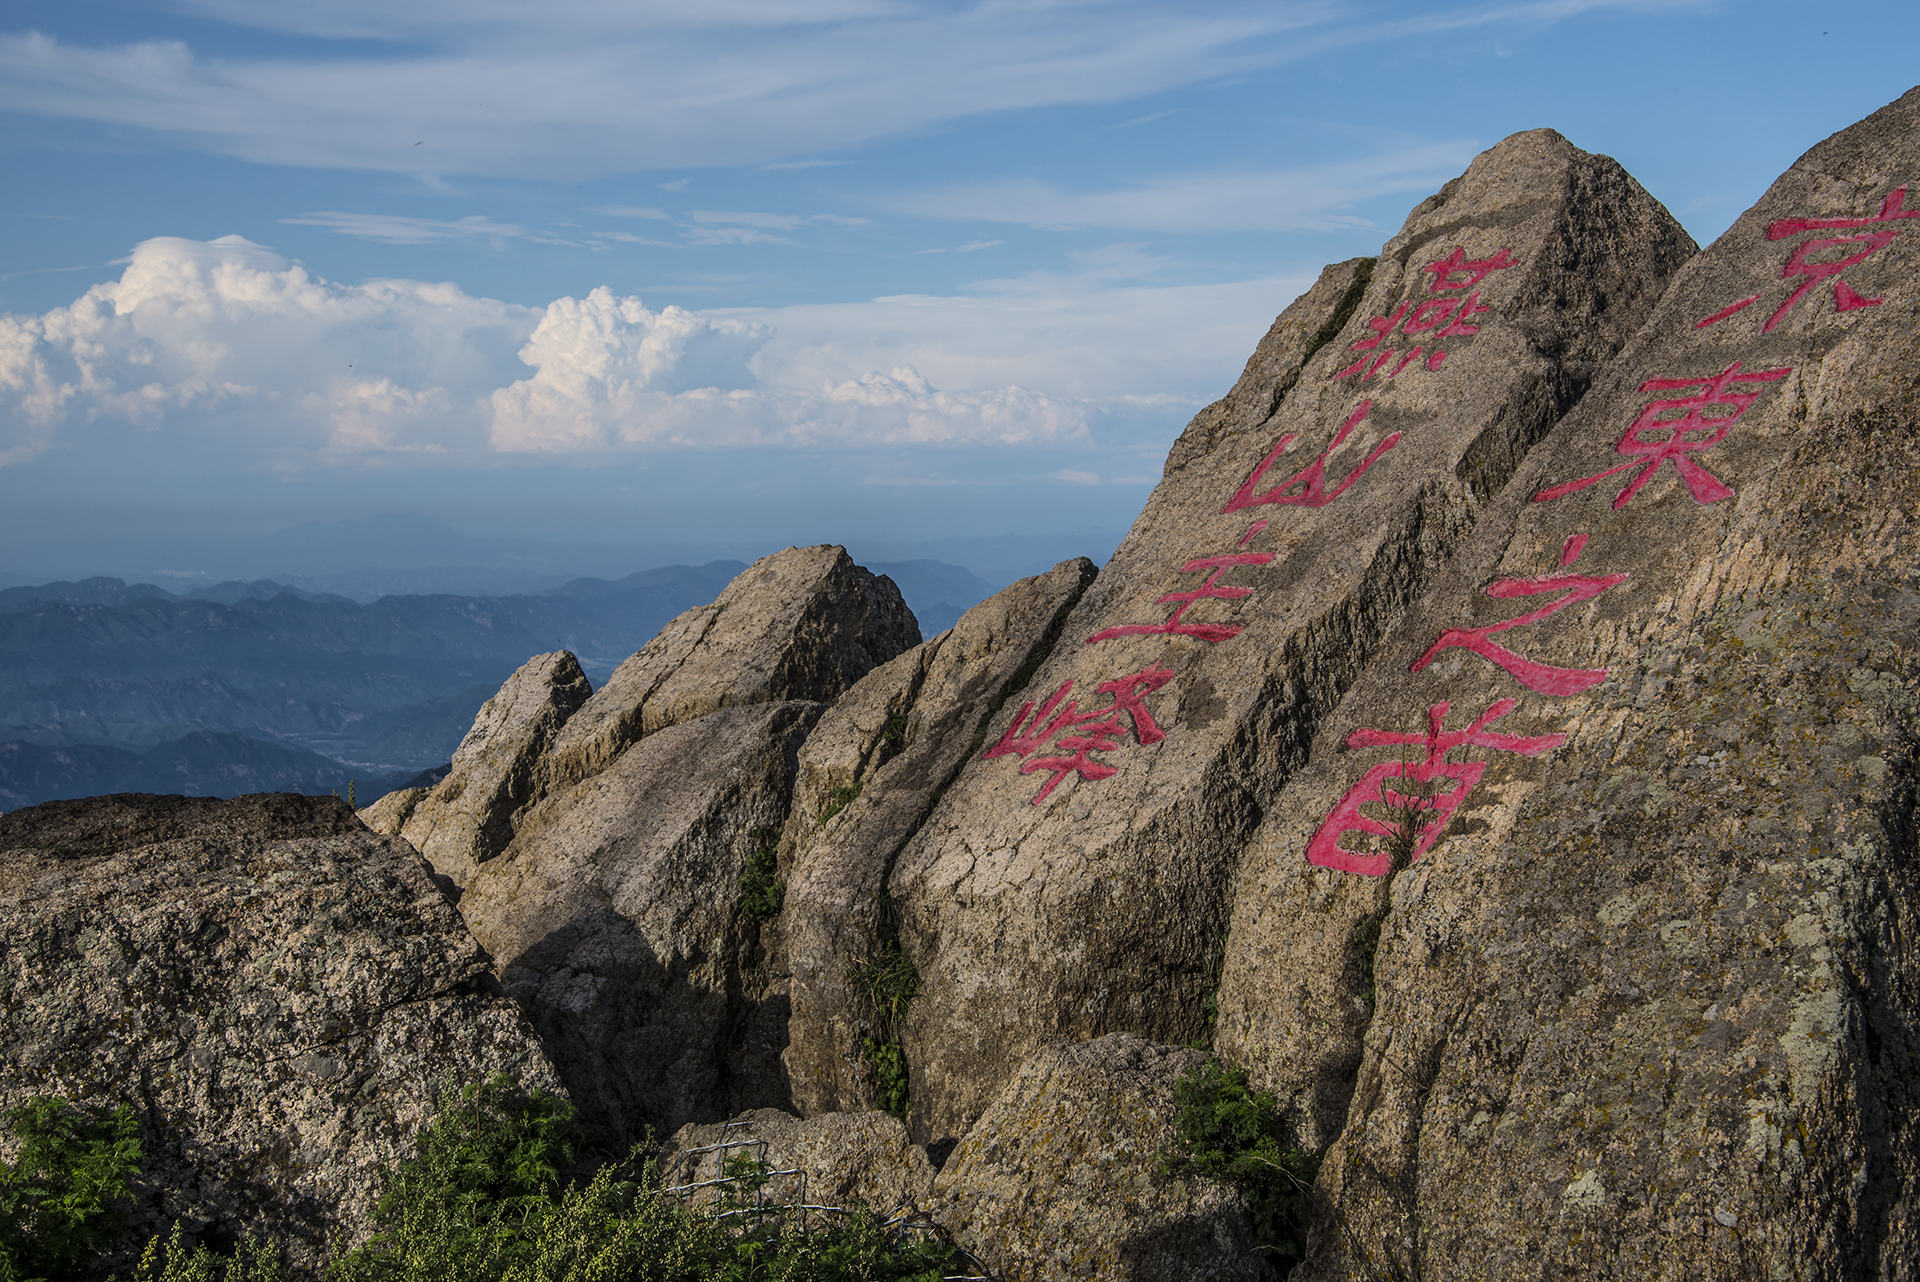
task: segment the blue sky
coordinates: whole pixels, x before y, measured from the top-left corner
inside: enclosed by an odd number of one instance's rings
[[[691,3],[178,0],[173,4],[14,0],[0,23],[0,574],[140,573],[189,559],[209,573],[272,573],[248,548],[289,524],[432,518],[473,536],[631,548],[634,570],[693,546],[742,552],[800,541],[937,548],[995,536],[1032,537],[1037,554],[1118,537],[1136,514],[1185,420],[1228,387],[1263,329],[1326,262],[1372,252],[1417,202],[1506,133],[1544,125],[1618,159],[1705,244],[1803,150],[1896,97],[1920,78],[1920,11],[1910,4],[1659,3],[1375,4],[713,0]]]

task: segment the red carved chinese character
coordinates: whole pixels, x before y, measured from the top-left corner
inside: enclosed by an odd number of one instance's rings
[[[1836,276],[1892,243],[1903,228],[1884,228],[1864,235],[1809,240],[1796,247],[1781,270],[1780,278],[1807,277],[1763,326],[1763,334],[1775,328],[1798,301],[1822,281]],[[1877,215],[1862,218],[1784,219],[1768,225],[1767,239],[1776,240],[1814,230],[1863,228],[1920,217],[1920,211],[1903,209],[1907,188],[1903,185],[1886,196]],[[1835,278],[1832,291],[1836,311],[1842,312],[1880,304],[1883,298],[1864,298],[1843,280]],[[1704,328],[1729,318],[1761,298],[1756,294],[1740,300],[1696,323],[1696,328]],[[1856,252],[1828,261],[1808,261],[1814,253],[1850,245],[1864,246]]]
[[[1096,781],[1117,774],[1117,768],[1090,755],[1115,750],[1126,731],[1121,716],[1129,719],[1136,742],[1147,747],[1166,738],[1145,704],[1145,697],[1170,682],[1176,674],[1151,664],[1140,672],[1100,683],[1097,693],[1111,696],[1111,704],[1082,714],[1072,701],[1055,712],[1074,683],[1064,681],[1034,716],[1034,703],[1025,702],[999,741],[983,753],[983,758],[1017,755],[1030,758],[1021,765],[1021,774],[1049,771],[1053,773],[1031,802],[1039,806],[1068,774]],[[1075,731],[1061,736],[1056,746],[1068,755],[1034,756],[1058,731]]]
[[[1370,318],[1367,322],[1368,327],[1376,330],[1375,337],[1350,344],[1348,350],[1366,350],[1377,349],[1399,324],[1412,304],[1404,302],[1390,316]]]
[[[1430,293],[1471,289],[1478,286],[1494,272],[1517,264],[1506,247],[1500,248],[1491,259],[1465,260],[1463,246],[1457,246],[1448,257],[1425,265],[1420,270],[1433,274],[1435,278],[1429,286]]]
[[[1324,487],[1325,465],[1332,452],[1340,447],[1371,410],[1374,401],[1368,399],[1360,402],[1323,453],[1310,464],[1280,484],[1262,494],[1255,494],[1254,490],[1269,469],[1295,437],[1290,433],[1281,438],[1221,511],[1225,513],[1263,504],[1284,504],[1315,508],[1323,507],[1335,500],[1401,439],[1402,433],[1392,433],[1328,493]]]
[[[1415,862],[1436,843],[1449,820],[1485,773],[1487,761],[1448,762],[1443,759],[1451,749],[1469,744],[1535,757],[1564,743],[1566,735],[1516,736],[1487,730],[1486,726],[1513,711],[1518,701],[1509,698],[1496,701],[1464,731],[1445,732],[1440,728],[1451,707],[1446,701],[1430,706],[1426,734],[1359,729],[1346,738],[1346,746],[1353,749],[1418,744],[1424,749],[1424,760],[1388,762],[1373,766],[1338,802],[1308,844],[1307,858],[1315,865],[1374,877],[1391,871],[1393,851],[1355,852],[1342,847],[1339,840],[1348,833],[1364,832],[1392,843],[1406,834],[1362,811],[1363,805],[1374,804],[1418,827],[1409,862]],[[1452,788],[1435,794],[1431,786],[1435,778],[1452,780]],[[1404,791],[1386,786],[1389,779],[1411,780],[1413,787]]]
[[[1689,455],[1716,446],[1761,393],[1728,391],[1730,384],[1775,382],[1793,371],[1788,367],[1741,374],[1738,359],[1714,377],[1686,380],[1652,380],[1640,385],[1642,391],[1697,387],[1705,389],[1693,396],[1649,402],[1615,446],[1616,452],[1629,456],[1630,461],[1603,472],[1539,492],[1532,499],[1537,502],[1558,499],[1631,467],[1640,469],[1610,505],[1621,509],[1639,492],[1662,463],[1671,462],[1696,502],[1705,506],[1732,496],[1733,491]],[[1726,412],[1709,419],[1704,411],[1717,407]],[[1678,417],[1657,417],[1678,411]]]
[[[1490,634],[1534,624],[1573,604],[1595,598],[1630,577],[1625,573],[1601,576],[1558,573],[1527,579],[1510,578],[1496,580],[1484,589],[1485,594],[1500,600],[1564,590],[1564,595],[1545,606],[1521,616],[1476,629],[1448,628],[1408,670],[1415,672],[1423,670],[1445,649],[1458,647],[1477,653],[1509,672],[1528,688],[1550,695],[1567,696],[1590,688],[1607,678],[1609,669],[1581,670],[1551,666],[1526,658],[1488,639]],[[1584,534],[1570,537],[1563,546],[1559,564],[1564,568],[1580,555],[1588,539]]]
[[[1126,636],[1151,635],[1182,635],[1213,643],[1230,639],[1243,630],[1241,626],[1182,623],[1181,618],[1194,602],[1201,599],[1240,599],[1252,594],[1253,588],[1234,586],[1219,586],[1217,580],[1227,570],[1238,565],[1264,565],[1274,560],[1274,553],[1236,553],[1192,560],[1181,567],[1181,573],[1192,573],[1202,569],[1213,569],[1200,588],[1185,592],[1170,593],[1159,598],[1158,603],[1180,603],[1164,622],[1153,625],[1121,625],[1104,629],[1088,637],[1085,643],[1090,644]]]
[[[1419,303],[1403,302],[1390,314],[1369,319],[1366,323],[1375,336],[1350,344],[1348,350],[1373,352],[1381,348],[1397,328],[1409,336],[1438,328],[1440,337],[1472,336],[1479,333],[1480,325],[1467,323],[1472,315],[1492,310],[1480,302],[1476,287],[1491,273],[1517,264],[1505,247],[1489,259],[1465,260],[1463,247],[1456,247],[1448,258],[1433,262],[1420,269],[1435,276],[1428,287],[1430,293],[1474,290],[1465,297],[1430,298]],[[1364,356],[1351,365],[1329,376],[1331,382],[1364,372],[1363,381],[1371,381],[1397,353],[1388,349],[1376,357]],[[1385,375],[1391,379],[1420,357],[1426,348],[1417,346]],[[1435,349],[1425,362],[1427,370],[1438,370],[1448,353]]]

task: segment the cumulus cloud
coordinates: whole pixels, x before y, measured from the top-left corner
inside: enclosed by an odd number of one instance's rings
[[[371,457],[589,452],[621,449],[843,443],[937,446],[1040,444],[1084,438],[1092,411],[1084,403],[1005,383],[941,389],[908,364],[850,376],[847,363],[813,361],[803,368],[760,359],[776,331],[762,319],[651,308],[604,288],[534,309],[467,295],[454,285],[391,279],[346,286],[320,278],[264,247],[232,235],[209,243],[161,237],[137,246],[119,280],[95,285],[71,305],[36,316],[0,315],[0,465],[24,462],[61,441],[113,425],[223,442],[285,468]]]
[[[1085,435],[1086,411],[1014,385],[990,391],[942,391],[910,366],[840,381],[824,380],[816,391],[764,385],[753,371],[753,359],[772,336],[770,328],[748,321],[704,318],[671,306],[658,313],[602,287],[583,300],[562,299],[551,305],[519,357],[538,372],[492,394],[492,445],[503,451],[553,452],[644,445],[702,446],[813,445],[842,440],[873,444],[1019,444],[1056,441]]]
[[[539,323],[536,310],[469,296],[453,285],[387,280],[349,287],[325,281],[261,246],[232,235],[210,242],[158,237],[136,247],[119,280],[95,285],[71,305],[36,316],[0,315],[0,461],[18,462],[47,449],[61,432],[108,420],[148,429],[224,434],[264,451],[314,455],[391,448],[426,450],[459,448],[479,427],[472,392]]]

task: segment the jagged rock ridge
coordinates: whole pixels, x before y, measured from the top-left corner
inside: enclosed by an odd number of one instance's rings
[[[1415,211],[1378,258],[1338,264],[1277,320],[1232,392],[1189,425],[1139,523],[1105,570],[1074,562],[1003,591],[924,644],[894,592],[833,549],[792,550],[751,567],[713,605],[684,614],[585,702],[563,655],[540,656],[474,734],[463,784],[370,807],[368,820],[447,845],[439,873],[590,1120],[609,1138],[681,1126],[679,1149],[713,1142],[727,1113],[834,1194],[931,1209],[1010,1278],[1257,1276],[1244,1209],[1220,1188],[1171,1180],[1158,1166],[1174,1081],[1209,1045],[1286,1099],[1300,1140],[1324,1151],[1303,1277],[1911,1278],[1920,1251],[1915,833],[1913,399],[1920,378],[1907,173],[1920,162],[1920,90],[1812,151],[1706,254],[1618,166],[1542,129],[1506,139]],[[879,1017],[852,970],[884,948],[913,966],[902,1018]],[[889,1037],[907,1128],[876,1115],[875,1042]]]

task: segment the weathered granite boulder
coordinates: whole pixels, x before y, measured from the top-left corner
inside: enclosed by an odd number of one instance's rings
[[[687,1125],[674,1134],[661,1156],[663,1174],[674,1185],[717,1179],[727,1158],[742,1154],[781,1172],[802,1171],[805,1180],[783,1175],[769,1182],[764,1193],[769,1200],[795,1201],[802,1193],[809,1204],[850,1208],[861,1205],[882,1218],[902,1210],[924,1210],[932,1192],[935,1174],[924,1150],[912,1144],[902,1123],[882,1112],[829,1113],[802,1120],[778,1109],[754,1109],[723,1122]],[[689,1198],[697,1205],[714,1199],[714,1190],[703,1190]]]
[[[925,988],[906,1019],[915,1137],[929,1144],[963,1133],[1035,1047],[1122,1030],[1177,1044],[1202,1035],[1240,850],[1331,709],[1407,606],[1431,583],[1492,495],[1645,318],[1673,271],[1695,251],[1683,229],[1617,165],[1542,129],[1506,139],[1412,213],[1351,300],[1363,264],[1333,270],[1280,318],[1234,400],[1199,415],[1130,535],[1070,616],[1062,641],[1022,694],[992,720],[986,742],[896,861],[889,888],[902,944]]]
[[[776,1046],[755,1048],[747,1030],[785,1023],[785,995],[769,992],[756,922],[743,911],[741,881],[757,850],[774,846],[789,805],[797,751],[823,709],[817,702],[785,701],[732,707],[656,731],[628,748],[606,769],[550,797],[523,816],[509,848],[474,872],[459,905],[476,936],[498,961],[500,977],[539,1031],[586,1123],[617,1149],[652,1131],[664,1135],[691,1121],[723,1117],[739,1108],[788,1102]]]
[[[398,836],[419,802],[428,795],[431,789],[422,787],[395,790],[386,794],[370,805],[357,810],[356,815],[370,830],[383,835]]]
[[[790,700],[831,701],[873,668],[921,642],[917,625],[892,581],[854,564],[841,547],[788,548],[759,560],[735,578],[713,603],[684,612],[622,665],[567,725],[541,763],[541,790],[551,792],[597,773],[643,736],[729,706]]]
[[[1095,1279],[1138,1282],[1263,1279],[1271,1273],[1257,1253],[1248,1211],[1232,1191],[1213,1182],[1159,1174],[1156,1159],[1172,1140],[1173,1088],[1179,1077],[1207,1060],[1203,1052],[1157,1045],[1124,1033],[1088,1042],[1044,1047],[1026,1062],[950,1157],[935,1182],[936,1216],[961,1243],[1013,1282]]]
[[[795,1105],[806,1115],[872,1106],[861,1058],[861,1038],[883,1032],[870,1026],[874,1014],[848,981],[848,962],[869,959],[891,936],[892,920],[884,888],[893,857],[921,824],[964,763],[980,750],[988,719],[1056,642],[1067,614],[1096,575],[1092,562],[1081,557],[1014,584],[968,611],[952,629],[875,669],[827,711],[800,751],[795,797],[782,846],[787,886],[775,959],[776,981],[789,983],[792,1008],[785,1054]]]
[[[478,865],[497,855],[512,838],[515,818],[536,796],[536,766],[569,719],[592,695],[590,683],[569,651],[536,655],[520,667],[482,708],[454,755],[450,773],[412,808],[399,831],[442,874],[463,886]]]
[[[1718,242],[1683,270],[1644,329],[1506,485],[1447,574],[1406,618],[1324,728],[1247,851],[1224,968],[1217,1045],[1337,1139],[1320,1176],[1326,1216],[1306,1278],[1912,1279],[1920,1258],[1920,872],[1913,807],[1920,792],[1920,544],[1915,535],[1920,332],[1920,89],[1803,156]]]
[[[0,1109],[46,1093],[89,1105],[130,1104],[142,1122],[143,1172],[128,1250],[180,1219],[190,1233],[278,1240],[303,1273],[367,1233],[381,1169],[408,1155],[440,1092],[503,1070],[550,1091],[560,1083],[520,1012],[492,986],[485,956],[407,843],[368,832],[340,800],[267,794],[224,800],[126,795],[49,803],[0,816]]]

